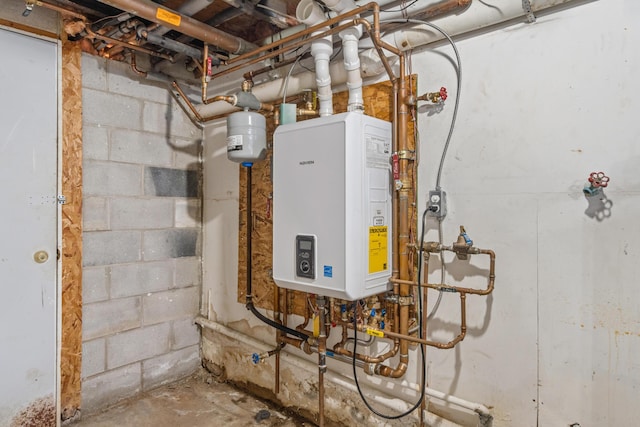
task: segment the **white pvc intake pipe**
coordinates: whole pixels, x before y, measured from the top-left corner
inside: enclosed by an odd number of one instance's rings
[[[333,108],[331,82],[331,75],[329,69],[330,58],[333,51],[332,35],[330,35],[311,42],[311,54],[314,59],[315,65],[316,81],[319,104],[319,116],[328,116],[333,114]],[[326,17],[320,7],[312,0],[302,0],[298,5],[296,9],[296,18],[308,26],[313,26],[326,20]]]
[[[263,353],[273,349],[273,345],[269,345],[252,337],[227,327],[219,323],[200,316],[195,319],[195,323],[214,331],[254,348],[256,352]],[[476,412],[480,415],[491,416],[490,412],[484,405],[468,401],[434,389],[426,388],[425,395],[429,396],[453,405]],[[410,406],[407,402],[398,398],[388,397],[379,395],[380,391],[376,390],[367,394],[375,401],[385,406],[390,409],[400,412],[406,411]],[[313,373],[317,371],[317,366],[313,363],[287,352],[281,352],[282,361]],[[337,385],[346,388],[351,391],[357,393],[357,388],[351,381],[353,380],[344,374],[336,373],[329,371],[325,373],[325,378]],[[416,384],[405,381],[401,383],[402,385],[420,393],[420,386]]]
[[[360,61],[358,52],[359,46],[359,40],[362,36],[363,30],[361,25],[357,25],[346,29],[339,33],[343,43],[343,51],[344,65],[347,72],[347,86],[349,94],[347,110],[362,112],[364,111],[364,104],[362,92],[362,79],[360,69]],[[339,15],[354,9],[356,6],[354,0],[325,0],[324,4]]]

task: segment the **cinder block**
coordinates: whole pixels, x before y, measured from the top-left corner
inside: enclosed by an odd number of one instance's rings
[[[114,198],[110,200],[110,224],[112,230],[125,229],[153,229],[173,227],[174,205],[172,200],[163,199]]]
[[[83,159],[106,160],[109,158],[109,137],[107,128],[85,125],[82,130],[83,133],[82,148]]]
[[[106,81],[106,69],[108,60],[94,55],[83,53],[81,58],[82,74],[82,85],[83,89],[87,89],[87,88],[100,90],[105,92],[107,88]]]
[[[103,196],[107,195],[128,196],[140,195],[142,192],[142,167],[137,165],[114,163],[107,163],[89,160],[84,162],[83,179],[83,191],[85,196]]]
[[[201,285],[202,267],[201,258],[179,258],[175,259],[175,286],[178,287],[197,286]]]
[[[169,104],[163,104],[152,102],[145,102],[143,109],[143,130],[167,135],[189,139],[202,137],[202,130],[196,127],[190,120],[186,114],[178,104],[172,98]]]
[[[111,133],[110,159],[114,161],[163,166],[171,166],[173,159],[173,149],[171,145],[171,141],[167,141],[166,136],[158,134],[121,129],[114,129]]]
[[[84,266],[91,266],[117,264],[131,262],[140,260],[141,256],[141,234],[137,231],[97,231],[83,233],[83,262]]]
[[[171,258],[190,257],[199,255],[198,239],[200,234],[200,229],[169,229],[167,230],[144,231],[143,256],[145,260],[159,260]]]
[[[102,338],[94,340],[82,342],[82,377],[83,379],[105,371],[106,369],[106,346],[105,339]]]
[[[167,89],[168,84],[146,79],[136,75],[131,71],[131,67],[127,64],[123,62],[113,61],[108,61],[107,68],[107,84],[109,92],[116,93],[141,99],[162,103],[167,103],[172,97],[170,93]]]
[[[104,267],[97,267],[95,268],[83,268],[82,281],[82,300],[83,304],[88,304],[109,299],[108,283],[109,279],[109,269]]]
[[[180,379],[188,376],[197,370],[200,364],[199,350],[197,346],[191,346],[168,354],[144,361],[142,370],[143,380],[143,390],[145,391]]]
[[[179,349],[198,344],[200,340],[200,331],[198,326],[194,322],[193,318],[186,319],[176,320],[172,323],[173,329],[172,349]]]
[[[152,294],[143,296],[143,317],[145,325],[158,323],[176,319],[195,316],[199,312],[200,287],[191,287]]]
[[[139,297],[132,297],[88,304],[84,304],[82,309],[83,317],[82,330],[84,341],[117,333],[139,327],[142,320],[141,301]]]
[[[138,363],[112,370],[96,376],[89,378],[82,382],[82,406],[83,414],[95,412],[108,406],[137,394],[141,391],[141,364]]]
[[[107,368],[111,369],[167,353],[170,349],[171,344],[170,340],[171,332],[170,324],[166,323],[162,323],[157,325],[136,329],[111,336],[107,338]]]
[[[201,205],[200,200],[195,200],[191,199],[185,200],[177,199],[175,202],[175,227],[197,227],[201,222]]]
[[[201,157],[202,145],[202,137],[188,140],[180,139],[176,139],[174,142],[174,162],[173,166],[178,169],[201,169],[202,165]]]
[[[123,128],[140,130],[142,127],[141,116],[142,118],[142,101],[135,98],[126,96],[89,89],[83,89],[83,123],[90,125],[104,126],[116,128]]]
[[[137,295],[143,295],[148,293],[169,290],[173,284],[173,278],[174,272],[172,263],[162,262],[149,262],[145,263],[140,263],[111,266],[111,294],[112,298],[118,298]]]
[[[107,199],[99,197],[85,197],[83,200],[82,216],[83,222],[83,231],[92,231],[105,230],[109,229],[109,216],[108,203]]]
[[[149,196],[168,197],[190,197],[195,198],[200,196],[200,176],[199,171],[193,170],[183,170],[155,167],[145,167],[144,176],[144,194]]]

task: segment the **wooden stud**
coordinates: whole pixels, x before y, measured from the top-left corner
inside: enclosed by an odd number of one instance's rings
[[[62,341],[60,368],[61,372],[61,418],[65,420],[73,417],[80,408],[81,404],[82,322],[82,95],[81,50],[77,43],[63,41],[62,48],[62,193],[66,198],[66,203],[62,207]]]

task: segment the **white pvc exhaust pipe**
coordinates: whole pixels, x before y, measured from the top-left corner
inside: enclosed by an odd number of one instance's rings
[[[364,104],[362,92],[362,79],[360,71],[360,59],[358,53],[359,45],[359,41],[363,33],[362,25],[358,25],[345,29],[339,33],[343,44],[343,51],[344,65],[347,72],[347,84],[349,95],[347,110],[360,112],[364,112]],[[354,0],[324,0],[325,5],[338,14],[342,14],[354,9],[356,6]]]
[[[333,47],[332,36],[330,35],[311,42],[311,53],[315,63],[316,81],[319,104],[319,116],[328,116],[333,114],[333,107],[331,83],[331,76],[329,68],[330,57],[333,52]],[[296,9],[296,18],[308,26],[313,26],[326,20],[326,16],[320,7],[312,0],[302,0],[298,5]],[[320,33],[316,32],[313,35]]]

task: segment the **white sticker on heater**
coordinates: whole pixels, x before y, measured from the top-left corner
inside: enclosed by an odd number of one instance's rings
[[[228,152],[233,151],[239,151],[243,149],[243,135],[232,135],[227,137],[227,150]]]

